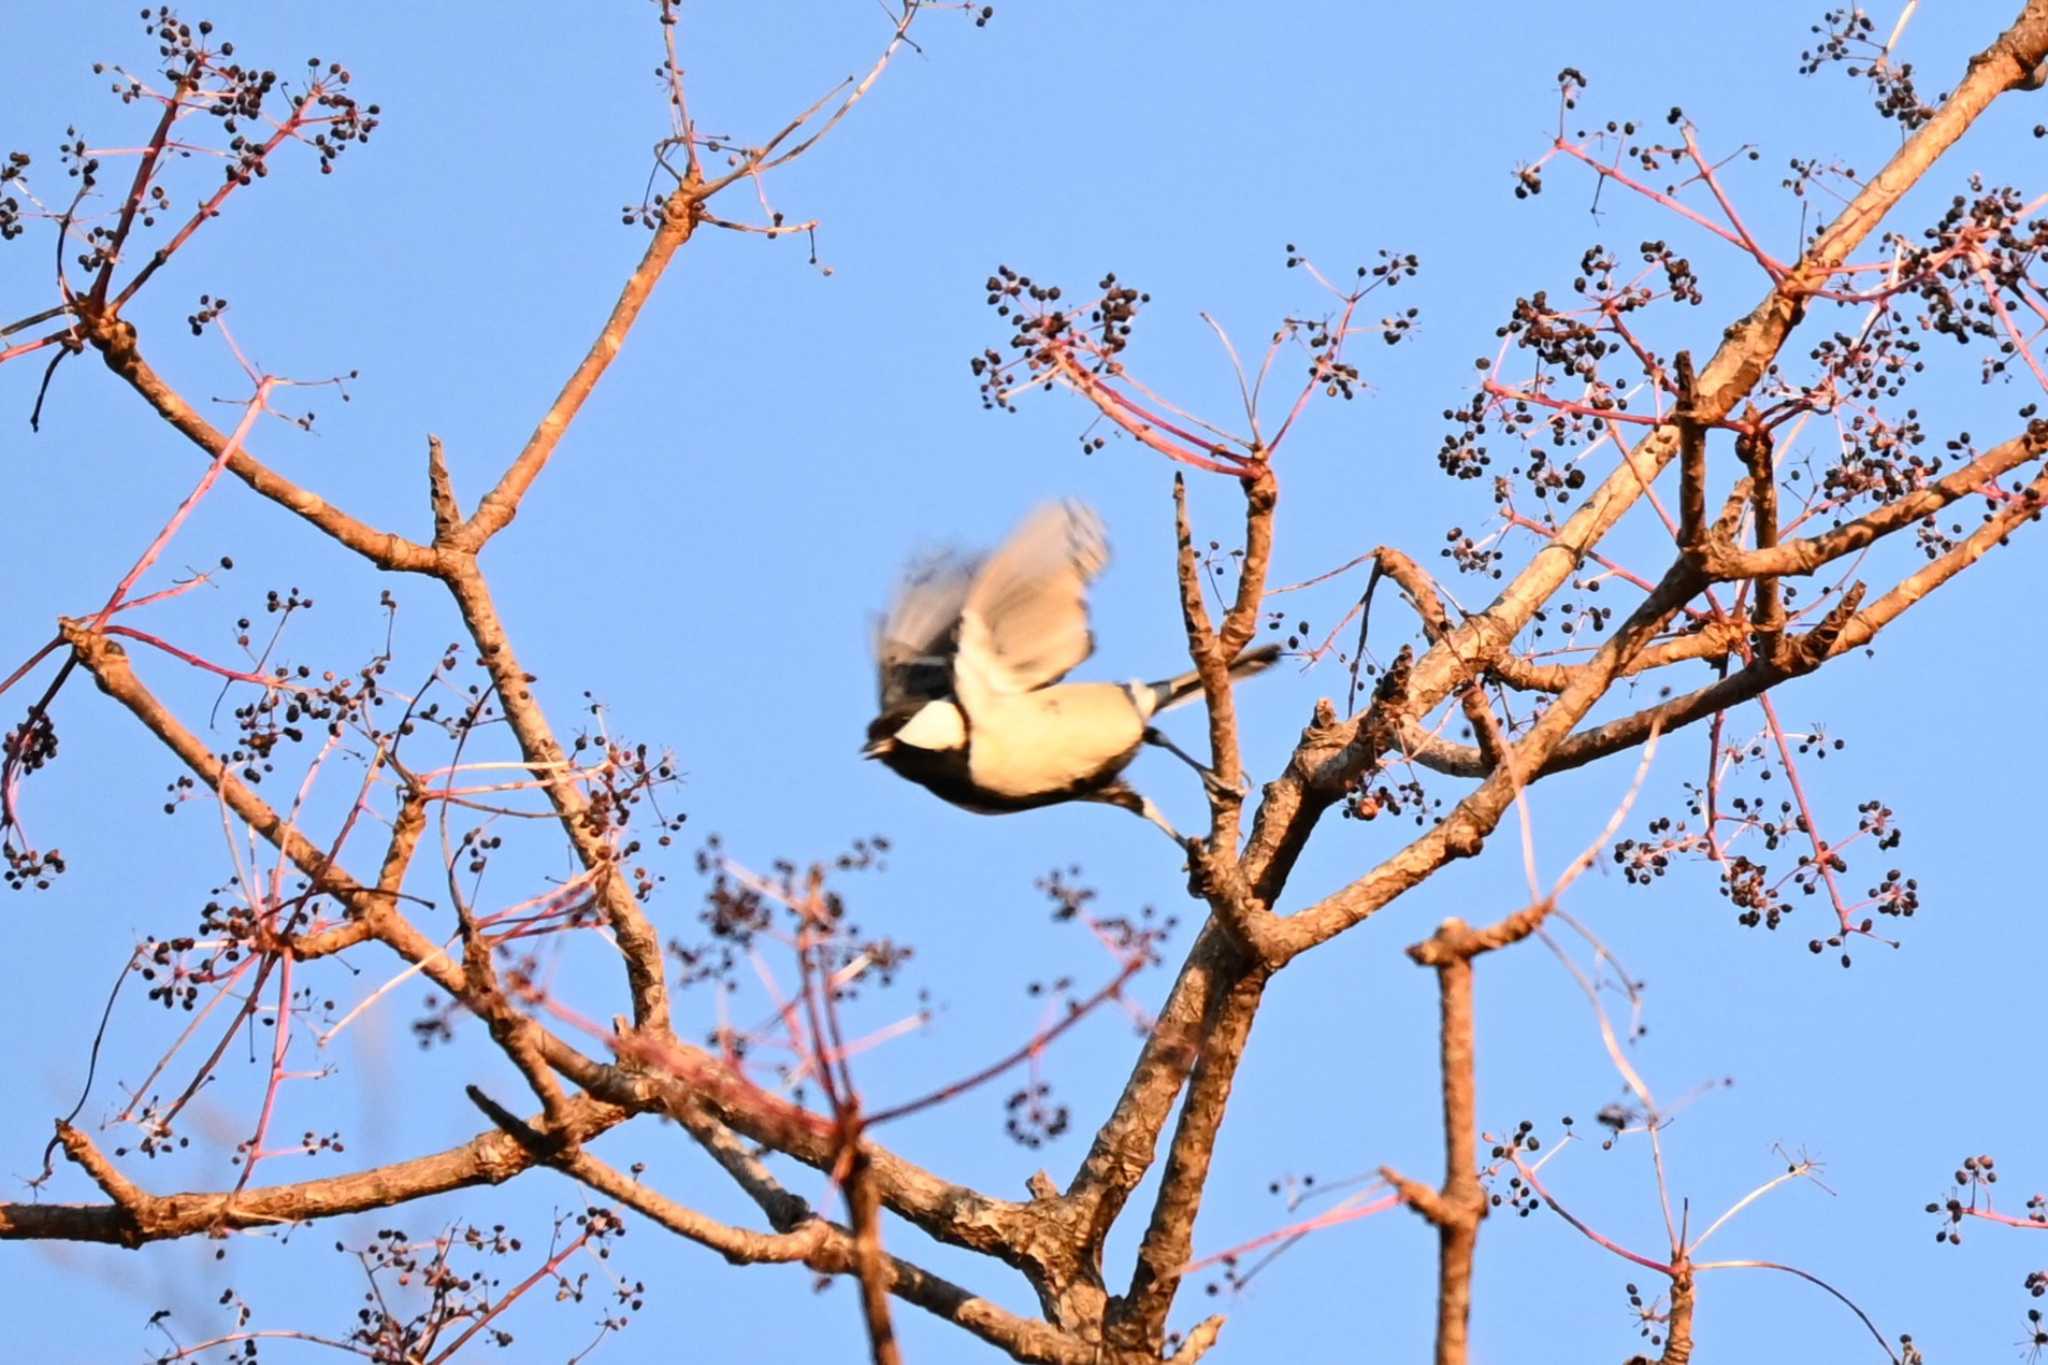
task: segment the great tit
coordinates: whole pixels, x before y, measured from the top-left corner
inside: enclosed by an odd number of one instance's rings
[[[1156,683],[1059,682],[1094,650],[1085,596],[1087,585],[1109,561],[1101,519],[1087,506],[1070,501],[1040,507],[985,559],[943,554],[908,573],[875,636],[880,712],[868,727],[863,754],[957,806],[979,813],[1004,813],[1075,800],[1101,802],[1131,810],[1183,842],[1153,803],[1120,779],[1142,744],[1150,742],[1178,755],[1214,785],[1215,775],[1149,724],[1154,714],[1199,696],[1202,684],[1192,671]],[[1248,677],[1269,667],[1280,655],[1277,644],[1243,653],[1231,666],[1232,678]]]

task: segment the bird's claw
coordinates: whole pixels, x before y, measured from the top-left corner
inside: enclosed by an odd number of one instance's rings
[[[1204,767],[1198,768],[1204,787],[1211,796],[1221,799],[1242,801],[1250,795],[1252,788],[1249,778],[1241,775],[1236,785],[1225,782],[1214,770]]]

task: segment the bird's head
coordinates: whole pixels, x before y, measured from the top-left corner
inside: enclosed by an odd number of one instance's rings
[[[885,715],[872,720],[867,729],[867,739],[860,751],[861,757],[872,760],[884,757],[894,749],[896,742],[896,734],[907,717]]]

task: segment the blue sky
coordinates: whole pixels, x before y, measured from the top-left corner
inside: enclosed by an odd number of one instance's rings
[[[1655,344],[1706,351],[1764,287],[1753,264],[1671,217],[1554,166],[1538,199],[1513,199],[1513,171],[1549,146],[1560,66],[1591,77],[1573,127],[1686,109],[1710,150],[1759,149],[1728,177],[1758,237],[1789,256],[1799,205],[1779,187],[1793,156],[1873,169],[1898,143],[1856,80],[1795,72],[1822,6],[1642,7],[1603,1],[1490,26],[1450,7],[1004,4],[984,30],[944,12],[827,142],[769,184],[777,210],[820,219],[818,272],[801,244],[707,232],[687,247],[521,515],[484,560],[509,627],[563,731],[590,690],[614,730],[674,750],[691,823],[653,908],[665,933],[695,928],[691,840],[714,830],[742,862],[828,857],[860,834],[893,838],[889,871],[844,887],[863,925],[916,945],[905,984],[862,1005],[879,1025],[931,992],[934,1026],[862,1060],[875,1103],[912,1096],[1014,1047],[1039,1021],[1027,982],[1113,969],[1072,927],[1051,924],[1034,878],[1079,863],[1107,911],[1190,913],[1171,849],[1133,820],[1101,807],[974,818],[853,757],[872,701],[866,632],[912,549],[992,540],[1042,498],[1084,496],[1104,512],[1117,558],[1096,589],[1097,677],[1158,676],[1180,658],[1166,464],[1122,441],[1082,457],[1083,407],[1057,393],[984,413],[966,361],[1007,334],[980,295],[998,263],[1079,290],[1109,271],[1150,293],[1130,359],[1152,385],[1227,424],[1236,390],[1204,310],[1251,348],[1282,318],[1326,303],[1284,260],[1289,242],[1343,273],[1384,247],[1419,254],[1424,270],[1385,303],[1421,309],[1418,335],[1392,348],[1361,338],[1362,395],[1313,407],[1285,452],[1275,582],[1303,580],[1385,542],[1433,565],[1447,529],[1492,527],[1485,487],[1445,479],[1432,456],[1517,296],[1567,287],[1587,246],[1670,240],[1700,269],[1706,303],[1665,313]],[[1684,865],[1647,892],[1591,874],[1569,902],[1645,983],[1648,1031],[1632,1058],[1663,1096],[1732,1076],[1671,1125],[1666,1158],[1698,1224],[1783,1168],[1775,1144],[1824,1159],[1826,1185],[1777,1190],[1715,1238],[1719,1255],[1783,1260],[1825,1277],[1936,1360],[2000,1359],[2022,1332],[2028,1236],[1979,1227],[1953,1251],[1921,1211],[1965,1152],[2003,1154],[2011,1209],[2042,1184],[2037,994],[2047,940],[2032,854],[2042,634],[2030,624],[2045,560],[2031,529],[1879,640],[1779,696],[1786,725],[1848,741],[1804,776],[1830,830],[1879,797],[1908,831],[1898,853],[1851,859],[1856,887],[1898,864],[1920,880],[1923,910],[1848,971],[1805,950],[1823,912],[1808,904],[1777,934],[1741,928],[1705,868]],[[327,178],[294,157],[194,241],[136,307],[148,354],[196,403],[244,391],[221,344],[182,325],[200,292],[228,296],[236,338],[273,373],[310,378],[359,370],[346,405],[315,389],[316,435],[272,426],[258,452],[361,517],[424,537],[424,442],[438,433],[466,502],[490,485],[588,343],[645,241],[617,212],[639,198],[665,121],[653,5],[228,7],[209,12],[245,58],[288,71],[311,55],[345,62],[384,125]],[[1432,981],[1399,951],[1449,913],[1488,918],[1521,903],[1521,853],[1510,836],[1285,974],[1255,1028],[1196,1238],[1217,1251],[1288,1221],[1271,1181],[1439,1169]],[[158,811],[175,764],[86,686],[58,706],[62,757],[30,786],[31,831],[72,863],[53,892],[8,897],[18,966],[0,1001],[6,1171],[25,1177],[78,1090],[106,989],[134,941],[186,931],[229,867],[209,810]],[[550,1175],[276,1239],[148,1249],[16,1245],[0,1295],[23,1353],[66,1361],[140,1358],[160,1307],[189,1339],[217,1326],[231,1284],[269,1327],[341,1328],[359,1286],[331,1246],[395,1224],[422,1236],[455,1219],[512,1223],[535,1245],[579,1189]],[[0,544],[0,671],[44,643],[56,615],[97,603],[197,477],[203,462],[90,361],[60,370],[40,436],[26,429],[39,365],[0,371],[0,451],[16,511]],[[430,584],[388,581],[232,483],[202,505],[151,583],[232,554],[236,569],[153,614],[151,630],[220,655],[269,588],[302,588],[318,605],[283,647],[294,662],[353,667],[383,643],[382,589],[398,597],[398,670],[425,669],[456,624]],[[1220,1360],[1419,1359],[1428,1348],[1434,1241],[1399,1212],[1317,1235],[1233,1296],[1186,1291],[1176,1325],[1228,1311]],[[860,1359],[851,1286],[813,1294],[801,1269],[738,1268],[640,1227],[618,1255],[648,1306],[597,1359]],[[352,1029],[326,1082],[289,1089],[285,1129],[342,1130],[349,1150],[261,1174],[334,1173],[460,1140],[478,1129],[463,1084],[517,1094],[517,1078],[473,1037],[422,1056],[408,1037],[414,990]],[[683,58],[700,128],[755,137],[873,58],[886,29],[868,4],[688,7]],[[1637,1347],[1622,1286],[1641,1275],[1546,1214],[1490,1222],[1480,1245],[1475,1360],[1617,1359]],[[1489,1128],[1591,1115],[1621,1094],[1578,987],[1533,944],[1480,966],[1481,1115]],[[48,193],[67,125],[98,147],[139,142],[148,116],[111,98],[90,64],[151,60],[134,8],[22,2],[0,56],[0,150],[26,149]],[[1040,1164],[1064,1180],[1135,1055],[1129,1026],[1105,1013],[1053,1048],[1045,1068],[1076,1129],[1037,1153],[1003,1139],[1000,1084],[897,1127],[895,1146],[952,1178],[1012,1197]],[[1834,1301],[1787,1276],[1731,1271],[1702,1285],[1702,1357],[1879,1359],[1875,1345]],[[1662,1225],[1642,1144],[1574,1146],[1545,1169],[1551,1190],[1617,1241],[1655,1251]],[[1934,172],[1893,225],[1915,234],[1974,173],[2038,194],[2040,96],[2012,95]],[[237,1044],[181,1155],[129,1166],[153,1190],[221,1187],[259,1074]],[[1932,344],[1914,399],[1934,437],[2010,435],[2023,383],[1979,384],[1975,356]],[[1544,785],[1534,807],[1538,860],[1553,873],[1600,828],[1633,772],[1621,758]],[[1279,670],[1243,694],[1248,768],[1271,778],[1317,697],[1344,687],[1332,666]],[[685,1201],[739,1220],[749,1211],[677,1133],[649,1128],[599,1144]],[[1919,13],[1905,44],[1928,93],[1948,86],[2014,7],[1960,2]],[[1282,909],[1294,909],[1379,861],[1412,824],[1327,822]],[[129,995],[83,1120],[114,1114],[171,1022]],[[515,1315],[516,1359],[562,1359],[592,1334],[597,1306],[535,1304]],[[50,303],[46,230],[0,249],[8,319]],[[1022,1280],[894,1229],[892,1247],[1021,1310]],[[1629,831],[1669,809],[1706,760],[1699,732],[1667,741]],[[586,949],[560,964],[559,988],[594,1017],[621,1007],[613,966]],[[1164,756],[1140,759],[1134,778],[1185,826],[1202,811],[1192,776]],[[563,868],[552,843],[509,847],[490,884],[509,901]],[[981,1359],[969,1337],[901,1308],[910,1359]],[[199,726],[214,689],[154,659],[143,675]],[[1228,536],[1236,490],[1194,479],[1202,534]],[[1320,638],[1363,584],[1293,598]],[[370,959],[322,984],[345,1007],[385,978]],[[1389,652],[1408,625],[1383,605],[1373,644]],[[686,1028],[715,1021],[702,991],[678,1003]],[[1785,352],[1794,361],[1836,322],[1817,316]],[[1111,1282],[1129,1273],[1129,1232],[1110,1242]],[[53,1197],[95,1197],[67,1170]]]

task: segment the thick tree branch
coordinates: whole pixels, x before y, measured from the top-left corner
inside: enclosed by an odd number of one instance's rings
[[[434,571],[439,560],[433,550],[360,521],[262,463],[242,448],[227,453],[226,468],[254,491],[294,513],[325,534],[386,570],[422,573]],[[202,417],[144,361],[138,349],[136,328],[124,319],[89,320],[86,333],[99,350],[108,368],[134,388],[169,424],[216,460],[228,449],[230,438]]]
[[[1166,1320],[1181,1279],[1180,1268],[1190,1261],[1194,1226],[1208,1178],[1215,1143],[1270,970],[1241,961],[1225,965],[1213,1008],[1205,1020],[1200,1052],[1188,1084],[1150,1221],[1126,1295],[1111,1304],[1104,1335],[1112,1346],[1157,1357],[1164,1343]]]
[[[673,1233],[711,1249],[733,1264],[809,1262],[838,1229],[815,1217],[788,1232],[760,1233],[726,1224],[680,1204],[635,1179],[631,1179],[582,1148],[572,1154],[554,1158],[552,1164],[594,1190],[645,1215]]]
[[[1706,434],[1697,412],[1698,396],[1697,377],[1691,352],[1682,349],[1676,355],[1674,364],[1677,386],[1677,404],[1672,416],[1672,423],[1677,435],[1680,459],[1680,517],[1677,538],[1681,547],[1691,551],[1699,546],[1704,535],[1708,472],[1706,452]]]
[[[1752,508],[1753,537],[1756,548],[1764,553],[1779,545],[1780,528],[1774,439],[1766,429],[1758,428],[1737,438],[1736,447],[1747,468]],[[1781,652],[1785,614],[1780,581],[1776,576],[1765,575],[1755,578],[1752,617],[1755,628],[1755,648],[1766,656],[1774,657]]]
[[[1431,938],[1408,947],[1410,958],[1437,971],[1439,987],[1441,1088],[1446,1167],[1442,1187],[1434,1190],[1383,1166],[1382,1175],[1411,1207],[1437,1229],[1439,1237],[1438,1321],[1435,1358],[1438,1365],[1463,1365],[1468,1358],[1472,1271],[1479,1229],[1489,1205],[1479,1177],[1473,960],[1480,955],[1518,942],[1538,929],[1555,905],[1555,892],[1483,929],[1475,930],[1458,918],[1446,919]]]
[[[447,465],[443,445],[439,437],[430,434],[428,438],[429,502],[434,525],[434,543],[436,547],[446,547],[462,522],[459,504]]]
[[[230,1230],[261,1229],[384,1208],[470,1186],[501,1183],[536,1164],[536,1158],[513,1138],[495,1128],[446,1151],[343,1176],[229,1192],[148,1195],[118,1174],[82,1131],[60,1122],[57,1135],[67,1154],[116,1200],[108,1205],[52,1204],[0,1204],[0,1240],[59,1239],[137,1247],[146,1243]],[[570,1123],[579,1140],[591,1138],[624,1120],[626,1112],[582,1097],[571,1102]]]
[[[881,1230],[881,1199],[871,1178],[868,1160],[856,1137],[852,1151],[846,1153],[840,1182],[849,1210],[852,1227],[852,1259],[860,1290],[863,1319],[870,1345],[872,1365],[901,1365],[902,1357],[887,1300],[899,1280],[894,1267],[895,1259],[883,1249]]]
[[[858,1276],[860,1252],[853,1232],[818,1217],[805,1201],[781,1191],[762,1167],[760,1188],[776,1192],[763,1206],[778,1232],[765,1234],[732,1227],[679,1204],[581,1150],[550,1157],[554,1165],[603,1194],[633,1208],[677,1234],[712,1249],[733,1263],[799,1262],[822,1274]],[[888,1292],[965,1329],[1021,1361],[1063,1365],[1093,1365],[1097,1357],[1091,1347],[1051,1325],[1022,1318],[900,1258],[884,1254],[881,1278]],[[686,1121],[720,1160],[759,1164],[735,1144],[716,1137],[702,1113]]]
[[[1829,563],[1862,550],[1882,538],[1909,527],[1962,498],[1993,486],[1999,477],[2048,453],[2048,419],[2036,418],[2023,433],[1996,446],[1939,479],[1840,526],[1820,534],[1745,551],[1723,544],[1710,545],[1705,552],[1704,568],[1715,579],[1733,580],[1809,574]]]
[[[1199,932],[1113,1109],[1100,1128],[1064,1196],[1083,1216],[1087,1229],[1085,1254],[1099,1276],[1103,1242],[1132,1192],[1144,1178],[1156,1156],[1158,1140],[1175,1100],[1195,1063],[1211,1004],[1226,990],[1232,967],[1241,961],[1241,953],[1224,927],[1211,921]]]
[[[473,556],[451,556],[441,576],[453,595],[523,755],[542,785],[582,865],[595,876],[594,894],[608,921],[625,964],[637,1028],[662,1033],[669,1027],[670,1005],[661,941],[619,866],[608,828],[590,821],[590,796],[571,772],[566,755],[532,689],[533,678],[521,665],[501,621],[487,583]]]
[[[664,1113],[685,1124],[731,1172],[731,1158],[706,1138],[708,1118],[817,1170],[829,1172],[840,1155],[832,1122],[763,1093],[712,1056],[671,1038],[656,1044],[629,1037],[618,1040],[630,1068],[609,1068],[584,1083],[596,1096],[635,1110]],[[886,1207],[940,1241],[997,1257],[1022,1269],[1035,1268],[1040,1257],[1051,1257],[1067,1238],[1047,1209],[998,1199],[950,1182],[880,1147],[870,1144],[871,1177]],[[743,1180],[751,1195],[762,1186]]]
[[[1267,937],[1275,919],[1242,876],[1238,850],[1244,778],[1230,667],[1255,629],[1270,560],[1277,486],[1269,467],[1263,467],[1241,480],[1246,500],[1245,554],[1240,565],[1237,594],[1220,631],[1212,628],[1202,593],[1201,571],[1187,510],[1184,478],[1176,474],[1174,486],[1178,579],[1189,653],[1202,683],[1208,710],[1214,783],[1208,784],[1212,829],[1206,845],[1189,844],[1190,890],[1203,898],[1253,960],[1266,960],[1274,950]]]
[[[1688,1365],[1692,1359],[1694,1343],[1692,1329],[1695,1305],[1695,1289],[1694,1276],[1690,1268],[1682,1266],[1670,1277],[1670,1299],[1664,1322],[1665,1349],[1660,1357],[1660,1365]]]
[[[1441,1086],[1446,1167],[1442,1188],[1433,1190],[1386,1168],[1381,1172],[1411,1206],[1438,1230],[1439,1278],[1435,1359],[1438,1365],[1463,1365],[1467,1361],[1472,1269],[1480,1223],[1486,1212],[1486,1198],[1478,1180],[1475,1057],[1471,958],[1456,951],[1446,951],[1435,963],[1439,981]],[[1418,951],[1428,945],[1417,945],[1408,951],[1419,961],[1427,960]],[[1462,922],[1448,920],[1444,930],[1463,929]]]

